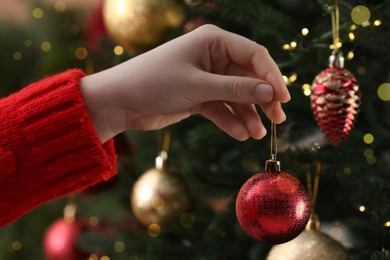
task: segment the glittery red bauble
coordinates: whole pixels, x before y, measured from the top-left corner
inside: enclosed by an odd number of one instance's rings
[[[304,229],[309,219],[310,213],[310,202],[304,187],[295,177],[285,172],[260,172],[246,181],[240,190],[236,202],[236,213],[239,223],[248,236],[257,241],[267,244],[277,244],[284,243],[291,240],[300,234]]]
[[[82,253],[76,246],[76,242],[79,236],[86,226],[80,221],[76,220],[71,223],[66,222],[62,217],[62,219],[56,220],[47,230],[44,237],[43,246],[44,254],[46,260],[71,260],[86,259],[87,256]]]
[[[311,91],[311,105],[314,116],[321,130],[332,144],[337,145],[343,142],[352,129],[358,113],[360,109],[361,100],[361,95],[357,81],[354,75],[349,71],[343,68],[343,57],[339,52],[330,56],[330,63],[328,68],[324,70],[316,76],[312,84]]]

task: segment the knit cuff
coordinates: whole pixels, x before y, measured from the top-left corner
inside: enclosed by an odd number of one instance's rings
[[[82,190],[97,183],[108,179],[116,174],[116,156],[112,139],[103,145],[95,132],[89,115],[85,107],[81,92],[79,88],[80,80],[85,74],[79,70],[69,70],[63,73],[44,79],[25,88],[19,92],[1,101],[0,108],[5,109],[1,113],[6,119],[0,123],[0,147],[7,152],[12,152],[16,163],[16,171],[5,175],[0,182],[0,215],[6,216],[8,222],[20,216],[32,208],[49,200],[60,197],[66,194]]]

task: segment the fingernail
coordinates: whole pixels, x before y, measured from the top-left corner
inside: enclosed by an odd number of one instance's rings
[[[259,84],[256,86],[255,95],[255,99],[260,102],[269,102],[273,100],[273,89],[271,85],[267,84]]]

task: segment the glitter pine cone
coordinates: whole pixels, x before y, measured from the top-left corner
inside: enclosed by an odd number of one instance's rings
[[[317,75],[314,80],[311,89],[311,106],[315,119],[321,130],[333,145],[338,145],[344,141],[353,128],[357,115],[360,111],[361,97],[357,80],[351,72],[343,68],[343,58],[340,53],[336,58],[336,54],[332,54],[329,67]]]

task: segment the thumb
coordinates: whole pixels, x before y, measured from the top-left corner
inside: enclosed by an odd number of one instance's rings
[[[208,73],[207,77],[203,77],[203,83],[201,88],[199,88],[199,92],[203,101],[209,101],[218,100],[252,104],[261,103],[267,103],[272,101],[274,96],[274,91],[272,86],[267,82],[261,80],[248,77],[238,76],[221,75]]]

